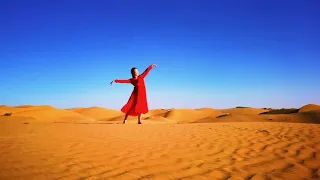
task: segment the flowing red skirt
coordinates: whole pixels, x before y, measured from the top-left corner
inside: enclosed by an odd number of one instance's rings
[[[131,116],[139,116],[140,114],[144,114],[148,113],[148,106],[146,94],[146,90],[144,85],[140,87],[139,88],[135,87],[127,103],[128,104],[125,104],[121,110],[124,113]]]

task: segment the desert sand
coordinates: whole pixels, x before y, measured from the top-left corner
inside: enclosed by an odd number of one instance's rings
[[[320,179],[320,106],[311,104],[297,109],[274,109],[236,108],[219,110],[210,108],[196,109],[163,109],[153,110],[144,116],[142,125],[138,125],[135,117],[130,117],[126,125],[120,124],[124,116],[121,112],[98,107],[87,108],[59,109],[49,106],[20,106],[16,107],[0,106],[0,179],[167,179],[251,179],[255,180],[272,179]]]

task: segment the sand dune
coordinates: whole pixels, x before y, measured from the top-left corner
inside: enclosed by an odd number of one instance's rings
[[[92,121],[93,119],[84,116],[74,112],[67,110],[57,109],[50,106],[21,106],[17,107],[12,107],[0,108],[0,113],[3,114],[8,113],[12,113],[11,116],[14,117],[22,117],[33,118],[39,121],[44,122],[69,122],[88,121]],[[13,119],[15,118],[10,118]]]
[[[70,110],[72,111],[81,114],[84,116],[97,120],[105,119],[119,116],[123,115],[123,113],[119,111],[113,110],[97,107],[93,107],[89,108],[75,108]]]
[[[93,119],[91,119],[77,113],[72,112],[72,111],[57,109],[40,109],[42,110],[37,110],[22,112],[15,113],[16,116],[19,116],[32,117],[36,119],[41,121],[58,122],[67,122],[86,121],[93,121]]]
[[[234,122],[230,123],[191,124],[135,125],[79,124],[52,123],[8,124],[6,126],[0,125],[0,179],[134,179],[226,179],[311,179],[320,177],[320,125],[299,123],[291,123]]]
[[[300,110],[295,108],[291,108],[289,109],[275,109],[265,112],[259,114],[259,115],[268,114],[289,114],[298,113],[299,111]]]
[[[15,123],[26,123],[34,121],[36,121],[36,119],[32,117],[15,116],[0,116],[0,124],[5,124],[10,123],[8,124]]]
[[[155,110],[151,110],[146,114],[142,115],[145,117],[164,117],[169,110],[161,109],[157,109]]]
[[[202,123],[225,122],[285,122],[308,123],[320,123],[320,113],[319,106],[310,104],[298,109],[266,109],[244,108],[237,108],[217,110],[212,108],[192,109],[169,109],[171,110],[161,109],[151,110],[142,116],[142,120],[147,124],[168,123]],[[12,116],[25,117],[30,117],[43,122],[81,122],[105,122],[117,124],[122,122],[124,118],[124,114],[122,112],[98,107],[84,108],[75,108],[67,110],[59,109],[49,106],[33,106],[28,105],[24,106],[11,107],[3,106],[0,107],[0,114],[4,115],[6,113],[12,113]],[[133,117],[129,116],[127,123],[136,123],[138,117]]]
[[[210,117],[215,117],[224,114],[223,112],[217,111],[213,109],[207,109],[207,108],[205,109],[194,110],[188,109],[174,109],[170,111],[166,112],[168,113],[163,117],[173,120],[174,120],[178,122],[183,123],[193,122],[199,119]]]
[[[237,115],[256,115],[260,114],[264,112],[268,112],[270,110],[264,109],[248,108],[233,108],[231,109],[224,109],[220,110],[221,112],[226,113]]]
[[[161,109],[155,110],[151,110],[146,114],[142,116],[142,120],[148,124],[151,122],[149,121],[154,121],[154,123],[164,122],[171,123],[188,123],[196,121],[199,119],[209,117],[214,117],[219,116],[225,114],[225,113],[213,109],[207,108],[202,108],[204,109],[199,109],[195,110],[191,109],[175,109],[167,110]],[[122,122],[123,120],[125,115],[115,117],[102,119],[102,121],[115,122]],[[126,122],[132,122],[132,121],[136,122],[137,117],[128,117],[128,121]]]
[[[277,114],[257,115],[240,115],[242,114],[236,115],[229,115],[223,116],[216,118],[214,117],[210,118],[210,117],[197,120],[195,123],[203,123],[224,122],[284,122],[305,123],[311,123],[320,124],[320,116],[317,116],[317,114],[311,113],[299,113],[294,114]]]
[[[201,123],[224,122],[283,122],[306,123],[313,123],[320,124],[320,112],[317,108],[317,105],[308,105],[298,109],[293,108],[289,109],[271,109],[267,110],[265,109],[243,108],[236,108],[224,110],[221,110],[221,112],[229,113],[216,117],[208,117],[196,120],[195,123]]]
[[[0,107],[0,112],[1,114],[8,113],[15,113],[31,111],[38,110],[51,109],[55,109],[54,107],[48,106],[37,106],[23,105],[23,106],[7,107],[9,106],[4,107]]]
[[[300,113],[305,112],[309,112],[320,111],[320,106],[318,105],[313,104],[309,104],[307,105],[306,105],[300,108],[299,111]]]

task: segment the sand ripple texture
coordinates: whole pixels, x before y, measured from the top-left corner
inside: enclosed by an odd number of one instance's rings
[[[54,179],[58,180],[67,179],[123,179],[128,180],[157,179],[163,180],[170,179],[194,179],[198,180],[207,179],[219,180],[226,179],[248,179],[257,180],[280,179],[318,179],[320,175],[320,125],[299,123],[254,122],[187,124],[145,124],[141,125],[133,124],[124,125],[116,124],[80,124],[58,123],[35,123],[25,124],[21,123],[5,125],[0,123],[0,180],[13,179]]]

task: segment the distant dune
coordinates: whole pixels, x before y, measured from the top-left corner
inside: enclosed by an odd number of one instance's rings
[[[56,109],[50,106],[37,106],[23,105],[23,106],[7,107],[9,106],[0,107],[0,111],[1,115],[3,113],[11,112],[14,113],[30,111],[36,110],[51,109]]]
[[[240,107],[228,109],[214,109],[210,108],[192,109],[161,109],[151,110],[142,116],[143,121],[147,124],[162,123],[203,123],[226,122],[284,122],[307,123],[320,123],[320,106],[312,104],[310,104],[297,109],[292,108],[290,109],[276,109],[266,108],[262,109],[246,107]],[[33,119],[38,122],[65,122],[110,123],[120,123],[124,120],[124,115],[121,111],[108,109],[99,107],[65,109],[59,109],[49,106],[40,106],[24,105],[22,106],[11,107],[5,106],[0,106],[0,114],[3,115],[5,114],[14,117],[27,117]],[[129,116],[127,123],[136,123],[136,117]]]
[[[221,112],[237,115],[257,115],[264,112],[268,112],[270,110],[264,109],[248,108],[233,108],[231,109],[226,109],[220,110]]]
[[[300,113],[305,112],[310,112],[313,111],[311,112],[320,111],[320,106],[318,105],[313,104],[310,104],[306,105],[300,108],[299,111]]]
[[[221,110],[221,112],[229,113],[215,118],[208,117],[194,121],[197,123],[223,122],[283,122],[306,123],[316,123],[316,124],[320,123],[320,115],[319,106],[315,105],[306,105],[299,109],[293,109],[295,108],[287,109],[265,109],[243,108],[237,108]]]
[[[121,116],[122,114],[122,112],[114,110],[105,109],[105,108],[96,107],[92,107],[90,108],[75,108],[70,110],[77,113],[78,113],[86,117],[88,117],[96,120],[100,120],[114,117]]]
[[[54,108],[50,106],[20,106],[16,107],[10,107],[0,108],[0,112],[3,116],[6,113],[13,113],[9,116],[13,117],[10,119],[14,119],[14,117],[25,117],[34,119],[41,122],[65,122],[92,121],[93,119],[88,118],[82,115],[68,110],[58,109]]]
[[[204,118],[194,122],[199,123],[203,123],[222,122],[284,122],[305,123],[314,123],[319,124],[320,122],[320,117],[319,117],[314,114],[274,114],[270,115],[228,115],[216,118]]]

